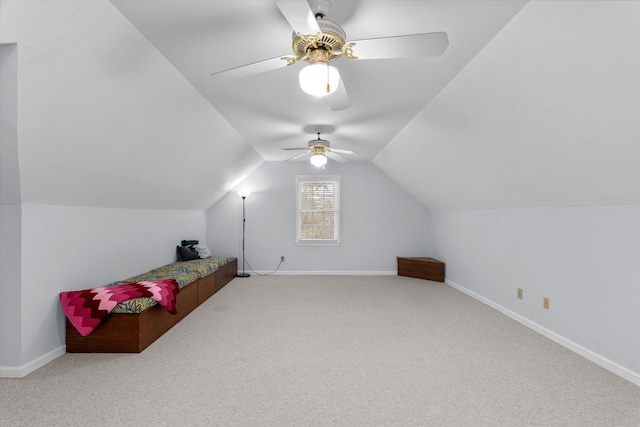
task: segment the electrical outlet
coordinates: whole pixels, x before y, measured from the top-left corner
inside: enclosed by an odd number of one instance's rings
[[[543,305],[544,309],[549,309],[549,298],[545,297],[543,299]]]
[[[519,288],[517,290],[517,298],[522,300],[523,298],[523,289]]]
[[[285,262],[285,256],[281,256],[280,259],[281,257],[281,262]]]

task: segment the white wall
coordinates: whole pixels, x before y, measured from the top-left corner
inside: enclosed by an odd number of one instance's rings
[[[530,1],[496,36],[374,159],[374,163],[431,210],[476,209],[499,209],[546,206],[578,206],[640,204],[640,1],[603,1]]]
[[[21,346],[21,363],[17,366],[3,366],[2,376],[22,376],[50,361],[64,352],[65,336],[65,323],[59,300],[59,293],[63,291],[92,288],[109,284],[175,261],[175,248],[182,239],[206,239],[206,216],[204,211],[120,209],[22,204],[22,225],[21,342],[16,343],[11,341],[14,337],[2,335],[2,346]]]
[[[20,183],[17,138],[17,73],[18,57],[16,44],[0,44],[0,205],[0,336],[5,337],[11,342],[20,342],[20,253],[21,243],[20,239],[21,207]],[[0,366],[18,364],[20,360],[20,351],[19,346],[0,345]]]
[[[636,205],[616,206],[514,209],[506,210],[442,211],[432,213],[431,222],[435,256],[446,262],[448,281],[508,312],[570,348],[640,385],[640,206]],[[550,298],[550,309],[543,309],[543,297]],[[517,288],[523,288],[525,298],[517,300]]]
[[[429,211],[414,198],[398,186],[376,167],[369,163],[352,162],[340,164],[330,161],[325,171],[315,168],[306,161],[296,162],[267,162],[236,187],[253,191],[246,201],[247,216],[245,246],[246,259],[256,272],[268,272],[275,269],[282,254],[286,259],[278,273],[354,274],[393,273],[397,271],[396,256],[430,256]],[[309,174],[339,175],[341,180],[341,244],[336,246],[295,245],[296,176]],[[207,211],[207,243],[214,253],[238,257],[240,262],[242,203],[241,199],[234,190]]]
[[[0,203],[0,367],[7,366],[16,366],[20,364],[21,357],[20,352],[20,342],[21,333],[20,316],[21,294],[20,283],[21,285],[20,271],[21,261],[20,257],[21,247],[20,235],[21,205]]]
[[[467,66],[374,158],[374,163],[431,210],[434,256],[446,262],[448,282],[617,373],[640,384],[640,161],[640,109],[639,2],[617,1],[530,1]],[[550,297],[550,310],[542,309],[542,297]],[[524,300],[516,299],[517,287],[524,288]]]
[[[263,159],[242,136],[128,20],[108,1],[3,1],[0,19],[0,41],[17,42],[19,51],[19,141],[22,201],[26,203],[148,209],[204,210],[225,194],[236,181],[258,167]]]

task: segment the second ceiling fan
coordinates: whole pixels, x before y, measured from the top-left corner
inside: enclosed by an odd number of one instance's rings
[[[293,55],[286,55],[210,74],[215,78],[226,79],[235,79],[293,65],[301,60],[310,63],[299,74],[300,86],[306,92],[315,96],[325,96],[330,108],[335,111],[343,110],[352,104],[336,67],[328,64],[343,56],[352,60],[389,59],[440,56],[448,47],[448,38],[445,32],[424,33],[376,38],[353,41],[347,41],[345,32],[337,23],[324,18],[332,3],[327,0],[273,0],[294,31],[292,45]]]
[[[350,154],[355,155],[360,154],[354,151],[345,149],[331,148],[329,140],[321,139],[320,136],[320,131],[317,132],[317,139],[310,140],[307,147],[283,148],[281,150],[304,150],[304,153],[296,155],[285,160],[286,161],[295,160],[309,154],[313,153],[309,161],[315,166],[324,168],[327,162],[327,157],[328,157],[341,163],[347,161],[339,154]]]

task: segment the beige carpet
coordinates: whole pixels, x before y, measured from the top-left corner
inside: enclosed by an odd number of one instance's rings
[[[640,426],[640,388],[588,361],[445,284],[395,276],[254,276],[245,279],[237,278],[141,354],[67,354],[23,379],[0,379],[0,426],[106,426],[110,425],[285,426]]]

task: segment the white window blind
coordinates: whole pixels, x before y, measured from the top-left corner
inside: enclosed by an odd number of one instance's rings
[[[296,243],[307,244],[339,244],[339,176],[297,176],[297,222]]]

